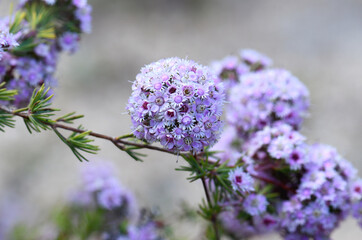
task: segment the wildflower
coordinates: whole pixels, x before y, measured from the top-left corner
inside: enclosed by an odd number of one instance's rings
[[[239,83],[230,89],[229,99],[230,103],[227,107],[226,113],[229,124],[233,125],[238,128],[243,132],[254,132],[268,125],[269,126],[278,121],[286,123],[297,129],[298,129],[307,113],[309,106],[309,94],[307,88],[295,77],[285,70],[279,69],[271,69],[245,74],[242,76]]]
[[[244,199],[243,203],[243,207],[245,211],[249,214],[253,216],[259,215],[265,212],[268,204],[267,200],[265,196],[260,194],[250,194]]]
[[[62,50],[67,52],[72,53],[76,52],[78,48],[79,35],[77,33],[67,32],[66,32],[59,38],[58,42]]]
[[[235,191],[239,191],[243,193],[245,192],[249,192],[254,191],[254,186],[253,188],[254,182],[254,181],[250,174],[245,172],[242,167],[238,167],[233,170],[229,172],[229,176],[228,178],[232,185],[232,187]]]
[[[222,123],[220,119],[224,97],[223,89],[221,84],[215,82],[215,77],[208,68],[189,60],[185,60],[178,58],[163,59],[145,66],[137,76],[132,88],[133,90],[132,95],[129,99],[127,109],[131,116],[135,136],[141,139],[145,139],[151,142],[158,141],[166,148],[175,152],[184,151],[190,151],[197,152],[202,151],[204,147],[213,145],[217,140],[220,134]]]

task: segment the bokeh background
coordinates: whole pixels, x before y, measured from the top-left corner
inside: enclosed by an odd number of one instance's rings
[[[317,141],[333,145],[361,171],[362,124],[362,1],[314,0],[297,1],[279,0],[270,1],[210,0],[89,0],[93,6],[93,32],[82,39],[80,51],[72,56],[62,56],[57,73],[59,82],[53,104],[66,112],[76,111],[87,116],[78,122],[89,129],[114,136],[130,133],[130,119],[125,113],[125,106],[131,90],[131,83],[142,66],[158,59],[172,56],[187,57],[205,65],[243,48],[253,48],[271,57],[275,66],[286,68],[306,84],[311,94],[311,115],[304,125],[303,132],[312,144]],[[84,163],[79,163],[68,148],[51,132],[30,135],[19,119],[16,129],[8,129],[0,135],[0,218],[6,219],[0,227],[18,220],[22,220],[31,223],[43,218],[54,205],[62,203],[79,182],[79,169]],[[159,206],[165,217],[171,217],[179,210],[181,199],[196,207],[203,195],[201,183],[187,183],[186,174],[173,170],[184,163],[175,157],[151,152],[144,163],[135,162],[108,142],[95,140],[102,150],[96,157],[90,157],[94,161],[108,160],[114,163],[117,174],[125,186],[132,190],[139,199],[139,205],[150,207]],[[362,231],[353,220],[349,218],[333,235],[333,239],[361,239]],[[189,227],[181,232],[188,239],[200,239],[196,230]],[[0,15],[5,16],[8,12],[11,0],[0,0]],[[276,236],[268,236],[261,239],[280,239]]]

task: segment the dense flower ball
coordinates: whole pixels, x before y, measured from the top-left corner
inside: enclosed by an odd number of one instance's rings
[[[222,124],[220,118],[222,114],[222,107],[224,100],[224,94],[222,84],[215,82],[216,78],[209,70],[209,68],[198,64],[193,61],[176,58],[163,59],[145,66],[137,76],[132,87],[133,91],[128,103],[127,109],[131,117],[133,125],[133,133],[137,138],[146,140],[150,142],[158,141],[166,148],[175,152],[184,151],[190,151],[197,152],[202,151],[204,147],[212,145],[216,142],[219,136]]]
[[[229,105],[226,113],[228,123],[236,127],[242,135],[246,135],[251,132],[258,130],[277,121],[282,121],[298,129],[307,113],[309,106],[309,93],[306,87],[295,77],[288,71],[281,69],[272,69],[251,73],[242,76],[239,84],[235,86],[230,90]]]

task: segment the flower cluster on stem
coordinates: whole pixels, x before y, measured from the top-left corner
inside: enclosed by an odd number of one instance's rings
[[[127,108],[132,120],[133,128],[133,132],[136,137],[151,142],[159,142],[167,149],[176,152],[186,151],[197,152],[203,151],[204,147],[211,146],[216,142],[219,137],[222,125],[221,117],[224,100],[224,93],[222,84],[216,82],[216,76],[212,74],[208,67],[203,66],[192,61],[178,58],[166,58],[145,66],[137,76],[132,87],[132,94],[129,100]]]
[[[20,3],[17,14],[0,20],[0,53],[4,47],[8,50],[1,53],[0,64],[0,83],[5,81],[7,89],[15,89],[19,91],[11,103],[1,102],[4,104],[22,107],[28,104],[29,100],[34,89],[44,84],[49,87],[55,87],[57,83],[54,74],[56,70],[59,55],[62,51],[72,53],[77,51],[81,33],[91,31],[91,6],[87,4],[87,0],[75,0],[71,1],[65,0],[48,0],[44,1],[34,0],[27,0]]]

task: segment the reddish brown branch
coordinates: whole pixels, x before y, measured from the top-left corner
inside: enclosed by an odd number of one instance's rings
[[[110,141],[120,149],[122,150],[126,150],[126,146],[131,146],[146,149],[154,150],[171,154],[178,155],[175,152],[162,148],[146,144],[139,143],[123,140],[125,139],[118,139],[117,137],[113,137],[103,134],[91,131],[89,135],[94,137]],[[53,128],[57,128],[78,133],[83,133],[87,131],[88,130],[84,130],[72,127],[56,122],[55,123],[43,122],[43,124],[47,125]],[[25,113],[11,111],[6,109],[2,107],[0,107],[0,109],[8,113],[13,115],[18,116],[24,119],[29,119],[29,115]]]

